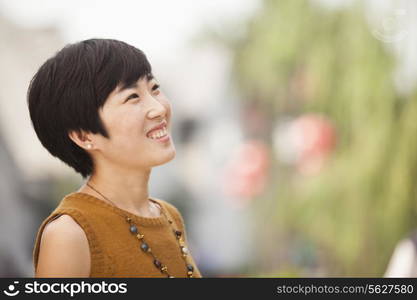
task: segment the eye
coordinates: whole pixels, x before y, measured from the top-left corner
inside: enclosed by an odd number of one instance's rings
[[[156,91],[158,95],[159,92],[160,86],[161,85],[156,84],[152,87],[152,90],[153,92]]]
[[[126,98],[125,102],[126,101],[133,99],[138,98],[139,98],[139,95],[136,93],[134,93],[130,95]]]

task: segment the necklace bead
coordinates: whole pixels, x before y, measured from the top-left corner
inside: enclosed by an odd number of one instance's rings
[[[194,268],[191,264],[187,264],[187,267],[188,271],[193,271],[194,269]]]
[[[130,232],[134,234],[136,234],[138,231],[136,226],[135,225],[131,225],[130,228]]]
[[[140,248],[141,246],[141,249],[145,252],[147,252],[149,249],[149,247],[147,243],[143,242],[142,241]]]
[[[145,237],[144,236],[143,234],[139,234],[139,233],[135,236],[140,240],[141,240]]]
[[[161,264],[162,265],[160,261],[156,259],[155,258],[154,263],[157,268],[161,268]]]

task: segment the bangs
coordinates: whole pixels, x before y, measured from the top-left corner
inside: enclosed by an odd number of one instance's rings
[[[103,49],[103,55],[97,65],[101,67],[96,74],[97,78],[95,81],[97,84],[95,90],[98,91],[97,96],[98,105],[99,107],[103,106],[109,94],[118,87],[122,89],[133,84],[140,79],[145,77],[152,78],[152,68],[145,55],[141,50],[122,42],[122,43],[108,45],[109,49]]]

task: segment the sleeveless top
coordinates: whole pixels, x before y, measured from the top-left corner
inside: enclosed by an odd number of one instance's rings
[[[158,217],[144,217],[136,215],[112,205],[86,193],[75,192],[64,197],[56,208],[41,224],[36,237],[33,252],[33,262],[35,275],[37,266],[42,233],[47,223],[63,214],[71,216],[85,232],[89,244],[91,261],[90,277],[167,277],[154,264],[152,255],[143,251],[140,247],[140,241],[131,231],[128,223],[123,215],[129,217],[137,227],[139,232],[145,236],[145,240],[158,260],[168,268],[168,273],[175,277],[187,277],[187,268],[176,238],[173,232],[173,228],[181,231],[185,246],[189,249],[183,218],[177,209],[171,204],[161,199],[149,198],[158,204],[174,224],[169,224],[167,218],[162,214]],[[194,267],[193,277],[197,278],[202,277],[189,250],[186,261]]]

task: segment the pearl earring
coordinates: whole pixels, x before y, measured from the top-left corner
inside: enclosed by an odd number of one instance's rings
[[[90,149],[92,148],[92,144],[87,144],[87,148]]]

